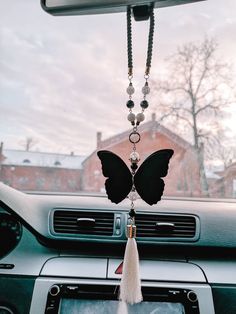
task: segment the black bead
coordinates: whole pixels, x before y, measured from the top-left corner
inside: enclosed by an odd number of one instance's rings
[[[134,209],[132,209],[129,211],[129,215],[131,218],[135,217],[135,213]]]
[[[140,104],[140,106],[144,109],[148,108],[149,105],[147,100],[142,100]]]
[[[134,170],[136,170],[138,167],[137,163],[132,163],[131,165],[131,169]]]
[[[135,106],[134,105],[133,99],[132,101],[131,99],[127,101],[126,106],[130,109],[131,109]]]

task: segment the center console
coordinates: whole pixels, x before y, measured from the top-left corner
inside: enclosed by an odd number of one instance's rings
[[[50,314],[83,313],[94,313],[98,314],[111,313],[116,313],[119,305],[118,296],[118,289],[117,285],[107,284],[88,284],[84,283],[70,284],[66,284],[58,283],[50,287],[48,293],[45,314]],[[142,288],[143,300],[140,304],[130,305],[129,308],[129,313],[139,314],[148,313],[163,313],[170,314],[174,313],[179,314],[200,314],[199,308],[198,297],[195,291],[187,289],[164,287],[157,286],[150,287],[146,286]]]
[[[82,313],[111,314],[115,314],[119,306],[119,293],[120,275],[117,275],[115,271],[120,264],[121,260],[109,259],[83,258],[76,258],[63,257],[54,259],[47,262],[41,272],[41,276],[36,279],[31,305],[30,314],[40,313],[49,314],[77,314]],[[206,282],[201,270],[195,265],[188,264],[184,262],[152,261],[140,261],[141,269],[143,302],[128,307],[128,314],[160,314],[164,313],[169,314],[214,314],[214,310],[211,287]]]

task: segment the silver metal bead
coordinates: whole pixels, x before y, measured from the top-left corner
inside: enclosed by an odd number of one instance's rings
[[[131,82],[126,90],[128,95],[130,95],[130,96],[134,94],[135,90]]]
[[[128,121],[133,122],[135,121],[135,117],[136,118],[134,113],[130,112],[127,117]]]
[[[145,84],[142,89],[142,93],[145,95],[149,94],[150,93],[150,89],[148,85],[146,84]]]
[[[141,122],[145,120],[145,115],[142,113],[138,113],[136,116],[136,118],[137,122]]]

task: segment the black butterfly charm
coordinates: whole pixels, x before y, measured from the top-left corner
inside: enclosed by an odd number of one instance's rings
[[[166,176],[168,172],[168,167],[169,161],[175,151],[169,149],[164,149],[155,152],[148,157],[141,165],[133,176],[126,164],[120,157],[109,151],[103,150],[96,152],[102,164],[102,171],[104,176],[108,178],[105,182],[105,186],[108,197],[112,202],[117,204],[126,198],[134,186],[136,191],[144,201],[150,205],[156,204],[160,200],[163,193],[165,184],[161,178]]]

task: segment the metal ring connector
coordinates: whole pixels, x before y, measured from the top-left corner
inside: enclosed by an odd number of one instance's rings
[[[138,143],[140,141],[141,137],[139,133],[135,131],[134,131],[130,133],[129,137],[129,141],[134,144]]]

